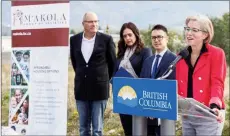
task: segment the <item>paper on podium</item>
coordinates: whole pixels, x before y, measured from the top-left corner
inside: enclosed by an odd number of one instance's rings
[[[192,98],[185,98],[181,96],[178,95],[178,112],[180,115],[193,116],[199,118],[203,118],[216,119],[217,116],[214,114],[210,108],[206,106]]]

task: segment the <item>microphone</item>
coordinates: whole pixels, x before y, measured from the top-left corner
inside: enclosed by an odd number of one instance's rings
[[[179,60],[187,58],[187,57],[189,54],[188,47],[190,46],[186,46],[183,50],[181,50],[176,58],[170,65],[171,66],[169,66],[167,71],[171,69],[174,69],[176,64]]]
[[[168,68],[161,77],[157,78],[160,79],[164,79],[168,77],[172,72],[175,67],[176,64],[179,60],[187,58],[187,57],[189,54],[188,47],[190,46],[186,46],[183,50],[181,50],[176,58],[170,65]]]

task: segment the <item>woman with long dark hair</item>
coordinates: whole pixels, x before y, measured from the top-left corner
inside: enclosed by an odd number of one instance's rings
[[[138,78],[140,75],[141,70],[144,60],[148,57],[152,55],[152,52],[150,48],[146,48],[145,49],[144,44],[141,39],[139,31],[135,24],[131,23],[133,22],[129,22],[123,24],[120,31],[120,39],[118,43],[117,63],[117,72],[121,67],[124,69],[131,75],[135,78]],[[132,116],[130,115],[120,114],[120,117],[121,121],[124,131],[125,135],[132,135]]]

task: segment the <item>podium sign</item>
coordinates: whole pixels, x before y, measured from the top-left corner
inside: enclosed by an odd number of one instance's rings
[[[114,77],[113,80],[113,106],[114,104],[113,111],[116,113],[126,114],[140,116],[159,118],[173,120],[177,120],[177,113],[178,109],[177,100],[177,84],[176,80],[159,80],[139,78],[130,78],[118,77]]]

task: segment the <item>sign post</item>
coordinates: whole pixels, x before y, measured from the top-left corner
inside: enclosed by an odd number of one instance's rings
[[[137,116],[133,115],[132,118],[132,123],[133,121],[132,125],[133,126],[131,127],[135,129],[132,129],[132,131],[133,134],[138,135],[146,136],[147,134],[147,121],[146,117]]]

